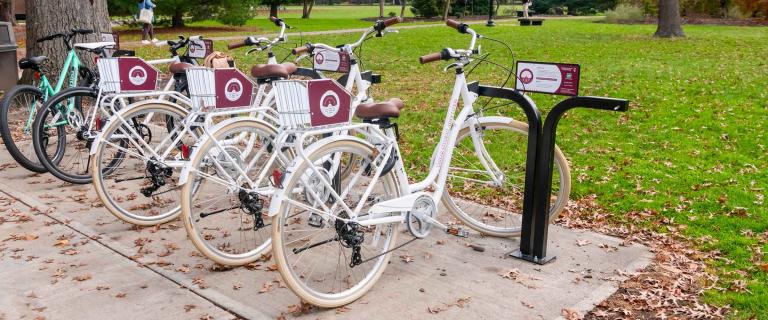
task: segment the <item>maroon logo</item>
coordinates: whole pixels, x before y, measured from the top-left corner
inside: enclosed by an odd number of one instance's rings
[[[519,77],[521,82],[524,84],[530,84],[533,80],[534,77],[532,71],[529,69],[523,69],[520,73]]]
[[[330,79],[323,79],[321,80],[312,80],[308,82],[308,87],[310,110],[310,117],[312,126],[317,126],[344,123],[350,120],[351,95],[335,81]]]
[[[244,75],[236,69],[232,68],[215,70],[216,103],[216,108],[245,107],[250,106],[254,87],[253,83]]]
[[[158,71],[141,59],[133,57],[120,57],[118,61],[118,66],[121,86],[121,90],[126,91],[142,91],[155,90],[158,77]]]
[[[315,60],[317,64],[321,64],[325,61],[324,57],[322,53],[317,53],[315,57]]]

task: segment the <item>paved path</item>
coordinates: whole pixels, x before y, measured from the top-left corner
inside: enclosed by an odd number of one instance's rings
[[[351,29],[328,30],[322,31],[311,31],[299,33],[287,33],[287,36],[291,37],[303,35],[304,36],[337,34],[356,33],[361,33],[368,28],[353,28]],[[444,22],[441,23],[394,26],[387,30],[403,30],[445,26]],[[512,19],[505,19],[495,20],[497,26],[519,26],[516,18]],[[215,41],[225,41],[242,40],[247,33],[243,32],[243,36],[208,37]],[[573,19],[595,19],[595,16],[575,16],[573,17],[544,17],[544,19],[552,20]],[[132,42],[122,42],[120,46],[126,46],[130,47],[143,45],[138,41]],[[473,21],[465,21],[465,23],[472,25],[483,25],[487,22],[484,20],[475,20]],[[261,34],[258,36],[272,37],[277,36],[277,33]]]
[[[300,301],[289,289],[281,288],[277,271],[268,271],[271,261],[258,262],[249,267],[221,270],[197,254],[179,221],[152,228],[138,229],[115,219],[102,208],[90,185],[78,186],[67,185],[46,174],[31,174],[12,162],[4,148],[0,148],[0,270],[0,319],[34,318],[39,315],[51,319],[151,318],[198,319],[206,315],[214,319],[244,318],[253,319],[274,319],[282,315],[293,318],[289,313]],[[652,254],[640,245],[622,246],[622,240],[590,232],[568,230],[555,226],[550,229],[550,252],[558,257],[554,262],[543,266],[535,265],[509,258],[507,254],[520,245],[517,239],[479,238],[460,239],[438,234],[399,249],[379,282],[365,297],[343,309],[311,310],[300,318],[316,319],[555,319],[566,309],[584,312],[613,293],[628,273],[648,265]],[[486,252],[477,252],[467,246],[468,242],[486,247]],[[510,272],[518,274],[515,281],[501,276]],[[405,263],[398,256],[413,256],[413,262]]]

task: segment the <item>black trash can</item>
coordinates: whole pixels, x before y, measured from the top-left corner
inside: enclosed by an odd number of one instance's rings
[[[16,85],[18,80],[17,53],[17,46],[12,24],[9,22],[0,22],[0,91],[7,91]]]

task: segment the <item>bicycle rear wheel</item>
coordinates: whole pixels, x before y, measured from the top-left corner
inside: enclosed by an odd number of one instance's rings
[[[386,268],[397,239],[397,221],[364,227],[360,223],[371,217],[366,215],[370,206],[378,202],[398,197],[400,193],[400,187],[392,172],[374,181],[372,176],[375,171],[386,163],[377,163],[378,150],[363,142],[351,138],[323,144],[322,140],[307,152],[311,164],[305,161],[295,162],[289,169],[281,192],[273,197],[272,201],[279,201],[277,213],[272,220],[273,253],[280,272],[287,285],[302,299],[312,304],[323,307],[338,307],[355,301],[371,289]],[[334,175],[334,159],[342,165],[352,166],[350,174],[342,178],[340,173]],[[339,206],[341,202],[353,209],[361,205],[361,215],[353,219]],[[319,182],[323,180],[335,181],[332,187]],[[400,212],[381,215],[377,217],[399,216]],[[367,195],[363,192],[370,186],[373,191]],[[339,197],[330,196],[333,188]],[[337,172],[344,172],[346,168],[337,168]]]
[[[284,167],[283,161],[275,157],[278,152],[271,147],[277,132],[273,127],[263,122],[248,118],[241,118],[230,123],[213,132],[200,143],[188,165],[191,169],[181,192],[181,205],[182,219],[191,241],[204,256],[218,263],[226,265],[242,265],[255,261],[270,248],[270,230],[265,223],[264,211],[268,208],[269,200],[273,186],[273,170],[283,171]]]
[[[164,223],[176,218],[180,211],[180,188],[178,178],[183,164],[187,163],[183,149],[189,150],[201,133],[185,131],[183,123],[189,114],[188,110],[171,105],[152,103],[127,108],[111,119],[96,142],[96,149],[92,157],[90,172],[93,172],[93,186],[104,205],[116,217],[126,222],[144,226]],[[174,129],[169,133],[166,126],[170,122],[174,123]]]
[[[46,172],[45,168],[40,162],[36,155],[33,147],[31,130],[37,111],[41,109],[44,105],[43,92],[35,86],[25,85],[18,85],[13,88],[4,95],[0,105],[0,134],[5,145],[8,151],[15,161],[28,170],[40,173]]]
[[[480,118],[481,138],[484,146],[503,178],[501,185],[494,183],[477,156],[469,128],[465,128],[459,133],[451,161],[442,202],[460,221],[483,234],[502,237],[519,236],[521,229],[522,207],[525,178],[528,127],[525,123],[507,118],[494,118]],[[567,203],[571,187],[569,166],[560,149],[556,147],[555,151],[552,196],[550,211],[550,223],[556,219]]]
[[[40,161],[49,172],[61,180],[75,184],[86,184],[91,182],[90,164],[90,146],[96,134],[90,127],[87,117],[91,115],[93,108],[97,108],[97,92],[89,88],[72,88],[61,92],[49,99],[36,116],[32,132],[35,152]]]

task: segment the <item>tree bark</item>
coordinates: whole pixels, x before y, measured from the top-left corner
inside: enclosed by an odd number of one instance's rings
[[[309,19],[315,2],[314,0],[303,0],[303,8],[302,19]]]
[[[447,20],[450,9],[450,6],[451,0],[446,0],[445,5],[444,12],[442,16],[442,21],[446,21]]]
[[[406,0],[400,0],[401,6],[400,18],[404,18],[405,10],[406,10],[407,2]]]
[[[679,0],[659,0],[658,6],[659,10],[658,26],[654,36],[666,38],[673,37],[684,37],[685,35],[682,29],[681,21]]]
[[[10,22],[15,26],[17,23],[15,17],[14,7],[13,0],[0,0],[0,20]]]
[[[172,27],[184,27],[185,25],[184,21],[184,17],[183,15],[184,13],[181,7],[179,7],[175,9],[174,14],[172,18]]]
[[[384,12],[385,0],[379,0],[379,18],[383,18],[384,16]]]
[[[52,68],[48,71],[47,75],[52,82],[56,81],[59,70],[62,66],[68,52],[65,44],[62,38],[44,42],[38,44],[37,39],[56,33],[67,33],[73,28],[91,29],[97,32],[111,32],[111,25],[109,19],[106,0],[75,0],[61,1],[39,0],[26,0],[26,44],[27,56],[34,56],[45,55],[50,61]],[[75,36],[74,43],[99,41],[98,34]],[[93,67],[93,58],[80,52],[80,60],[87,67]],[[31,73],[28,69],[23,75],[22,82],[31,82]]]
[[[270,4],[270,17],[278,17],[278,15],[279,1],[275,0],[272,0]]]

